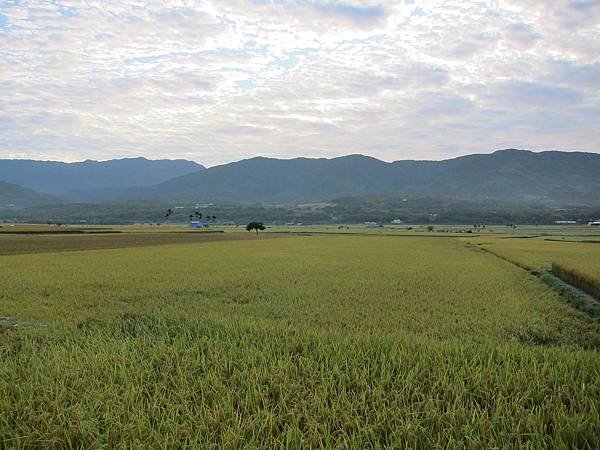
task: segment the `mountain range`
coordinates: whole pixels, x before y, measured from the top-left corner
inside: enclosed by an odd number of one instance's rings
[[[0,160],[0,180],[22,186],[39,192],[64,196],[71,191],[77,191],[93,189],[122,189],[135,186],[145,186],[154,185],[173,178],[204,169],[202,165],[186,160],[149,160],[141,157],[99,161],[88,160],[81,162],[68,163],[64,162],[10,159]]]
[[[342,197],[409,194],[450,196],[468,199],[493,199],[518,202],[542,203],[548,205],[600,205],[600,154],[592,153],[548,151],[543,152],[509,149],[487,154],[476,154],[440,161],[417,161],[409,160],[386,162],[365,155],[351,155],[329,159],[296,158],[287,160],[258,157],[204,169],[201,165],[185,161],[150,161],[141,159],[67,164],[72,172],[71,178],[56,177],[53,165],[36,161],[20,162],[0,160],[0,179],[48,194],[57,194],[63,201],[83,203],[125,201],[163,202],[229,202],[275,204],[290,204],[326,201]],[[19,173],[19,164],[29,167],[26,176]],[[87,170],[90,165],[96,170]]]

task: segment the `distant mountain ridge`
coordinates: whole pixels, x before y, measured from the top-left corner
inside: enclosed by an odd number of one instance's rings
[[[257,157],[205,169],[196,163],[182,162],[183,168],[175,161],[150,161],[141,159],[134,169],[117,171],[112,174],[119,181],[108,185],[109,175],[93,182],[80,181],[77,188],[63,180],[57,185],[43,185],[38,179],[51,180],[46,171],[31,178],[24,186],[29,187],[36,182],[42,186],[33,189],[46,192],[59,192],[62,199],[69,202],[91,203],[122,202],[223,202],[281,204],[321,202],[339,198],[372,195],[394,195],[411,194],[481,200],[490,199],[503,201],[541,203],[551,206],[574,205],[600,205],[600,154],[594,153],[550,151],[537,153],[525,150],[507,149],[488,154],[474,154],[441,161],[404,160],[389,163],[365,155],[351,155],[328,159],[295,158],[287,160]],[[159,163],[173,163],[186,173],[168,177],[172,172]],[[0,160],[0,181],[6,173],[6,160]],[[111,163],[118,165],[130,160],[118,160]],[[83,162],[82,173],[87,173]]]
[[[112,200],[127,200],[232,201],[246,203],[300,203],[322,201],[343,197],[378,194],[416,193],[424,195],[448,195],[464,198],[484,198],[564,204],[579,204],[600,203],[600,154],[591,153],[550,151],[538,153],[524,150],[507,149],[488,154],[476,154],[440,161],[397,161],[389,163],[365,155],[352,155],[329,159],[298,158],[286,160],[258,157],[214,167],[185,175],[145,188],[133,188],[113,192]]]
[[[63,162],[10,159],[0,159],[0,180],[17,185],[43,193],[54,194],[64,194],[70,191],[77,191],[91,189],[122,189],[135,186],[145,186],[154,185],[175,177],[205,169],[202,165],[186,160],[149,160],[141,157],[98,161],[88,160],[81,162],[67,163]]]

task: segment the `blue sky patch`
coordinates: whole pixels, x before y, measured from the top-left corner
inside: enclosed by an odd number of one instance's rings
[[[243,81],[237,80],[239,81],[235,81],[235,84],[238,89],[245,90],[251,90],[256,88],[256,84],[252,81],[248,80],[241,80]]]

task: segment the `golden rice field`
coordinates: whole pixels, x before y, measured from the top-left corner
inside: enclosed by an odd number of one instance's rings
[[[530,270],[550,270],[562,279],[582,289],[600,300],[600,241],[584,240],[574,241],[573,237],[567,236],[568,240],[533,238],[524,239],[520,238],[506,238],[502,237],[488,238],[479,237],[470,241],[478,243],[482,247],[521,266]]]
[[[88,246],[90,236],[0,236],[0,316],[11,319],[0,319],[0,448],[52,447],[205,448],[600,448],[600,322],[569,306],[535,276],[463,239],[421,236],[297,235],[269,238],[238,233],[190,238],[186,241],[152,240],[127,244],[127,234],[105,236],[120,239],[112,248]],[[517,244],[534,245],[531,239],[508,239],[486,246],[536,265],[557,252],[582,264],[598,261],[598,244],[550,243],[558,248],[537,247],[522,251]],[[59,246],[48,239],[64,239]]]
[[[527,238],[493,237],[482,236],[475,238],[468,238],[470,242],[478,244],[500,255],[533,269],[549,268],[553,262],[560,261],[576,265],[598,273],[600,269],[600,235],[598,243],[593,242],[575,241],[573,237],[568,236],[566,241],[541,238]]]

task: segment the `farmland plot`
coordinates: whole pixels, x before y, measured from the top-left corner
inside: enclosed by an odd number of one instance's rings
[[[356,236],[297,236],[288,238],[211,242],[89,251],[0,256],[0,315],[41,326],[37,328],[6,328],[0,337],[0,440],[10,446],[100,446],[281,447],[504,447],[508,446],[597,448],[599,444],[600,330],[598,323],[567,305],[529,273],[458,239]]]

